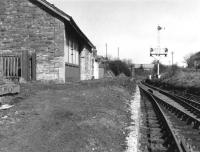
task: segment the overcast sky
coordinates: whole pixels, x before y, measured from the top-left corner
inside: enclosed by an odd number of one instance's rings
[[[166,28],[165,30],[161,30],[161,46],[169,49],[168,57],[161,58],[161,62],[168,64],[171,62],[171,52],[174,51],[174,62],[176,62],[180,65],[182,65],[184,56],[194,52],[200,51],[200,0],[47,0],[64,11],[73,18],[80,28],[97,48],[98,54],[105,55],[105,44],[108,43],[108,53],[114,57],[117,57],[117,48],[120,47],[120,58],[132,59],[134,63],[148,63],[152,62],[153,58],[149,56],[149,51],[151,47],[157,47],[157,26],[159,25]]]

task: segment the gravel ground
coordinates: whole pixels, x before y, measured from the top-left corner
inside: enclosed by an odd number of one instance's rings
[[[127,148],[125,140],[128,132],[126,129],[130,123],[130,98],[135,89],[135,82],[129,80],[124,78],[125,79],[105,80],[98,80],[75,83],[71,83],[63,85],[61,84],[30,83],[21,85],[21,93],[13,98],[10,102],[15,106],[10,109],[5,111],[0,111],[0,152],[94,152],[123,152]]]

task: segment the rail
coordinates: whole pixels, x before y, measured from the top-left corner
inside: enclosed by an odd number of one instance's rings
[[[142,92],[149,97],[150,102],[152,102],[152,104],[154,107],[156,113],[159,118],[160,116],[160,120],[161,120],[165,131],[166,131],[165,135],[167,135],[167,139],[166,137],[165,139],[168,144],[167,145],[168,148],[167,151],[172,152],[190,152],[185,144],[185,143],[182,139],[178,139],[171,126],[169,121],[159,104],[159,103],[158,99],[155,98],[151,91],[152,90],[146,90],[141,86],[143,85],[139,85],[139,87],[141,91]]]
[[[157,87],[155,87],[151,85],[144,83],[143,84],[147,86],[148,86],[148,87],[153,89],[156,90],[162,94],[163,94],[172,99],[176,102],[178,103],[186,109],[192,113],[196,116],[198,117],[196,118],[200,118],[200,103],[197,102],[192,100],[187,99],[183,97],[179,96],[175,94],[173,94],[167,91],[161,89]],[[200,124],[199,125],[200,127]]]

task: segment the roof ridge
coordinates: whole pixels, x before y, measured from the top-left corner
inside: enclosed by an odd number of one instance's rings
[[[74,20],[72,16],[69,15],[62,10],[57,7],[53,4],[49,2],[46,0],[33,0],[31,1],[36,1],[44,6],[48,8],[52,11],[66,20],[70,22],[70,23],[77,32],[78,33],[80,33],[78,34],[84,38],[82,39],[85,39],[89,45],[90,46],[93,48],[96,48],[92,43],[82,31],[78,26]]]
[[[44,0],[39,0],[42,1],[47,4],[51,6],[53,8],[57,10],[63,14],[70,18],[72,18],[72,17],[62,10],[57,7],[52,3],[48,2],[50,1]]]

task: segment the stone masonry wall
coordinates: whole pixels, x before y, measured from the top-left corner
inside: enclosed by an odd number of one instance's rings
[[[28,0],[0,0],[0,50],[12,50],[16,51],[27,50],[32,50],[36,51],[36,60],[37,64],[36,73],[37,80],[55,80],[64,81],[64,58],[63,60],[64,54],[64,33],[65,29],[64,23],[49,14],[37,6],[33,4]]]

